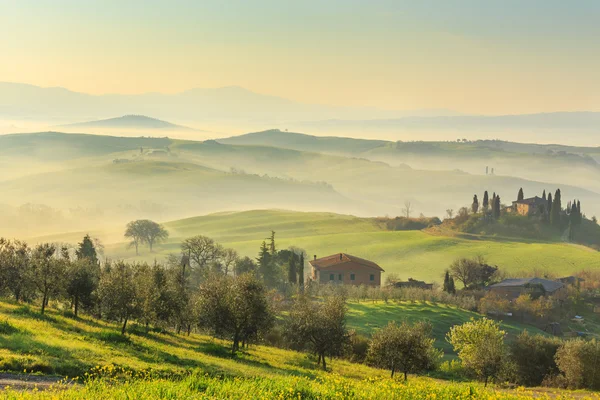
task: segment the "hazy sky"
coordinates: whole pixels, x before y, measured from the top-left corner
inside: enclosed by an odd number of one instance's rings
[[[304,102],[341,105],[363,105],[394,109],[444,108],[462,112],[498,114],[566,110],[600,110],[600,0],[417,0],[319,0],[202,1],[196,0],[0,0],[0,80],[62,87],[95,94],[109,93],[176,92],[195,87],[241,86],[260,93],[276,95]]]

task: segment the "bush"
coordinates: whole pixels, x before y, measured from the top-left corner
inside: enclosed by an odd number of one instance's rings
[[[275,326],[266,333],[263,338],[264,341],[267,345],[275,347],[283,347],[285,344],[285,340],[283,336],[283,329],[279,326]]]
[[[576,389],[579,388],[586,388],[596,390],[600,389],[600,349],[600,342],[595,339],[589,341],[585,341],[581,339],[573,339],[565,342],[561,345],[556,354],[556,363],[560,372],[564,375],[568,387]]]
[[[437,217],[427,218],[428,217],[412,218],[401,217],[397,217],[393,219],[387,219],[383,220],[388,230],[396,231],[417,230],[421,230],[429,227],[436,226],[441,224],[441,220]]]
[[[449,360],[451,361],[446,361],[440,364],[436,375],[444,379],[457,381],[470,379],[471,377],[469,373],[463,366],[460,360]]]
[[[561,345],[561,341],[557,338],[546,337],[541,335],[530,335],[527,331],[523,331],[510,345],[511,357],[516,367],[516,383],[528,386],[539,386],[548,377],[558,374],[558,368],[555,359],[557,351]]]
[[[349,331],[349,341],[345,352],[348,359],[352,362],[363,363],[366,359],[370,341],[368,337],[358,334],[354,331]]]

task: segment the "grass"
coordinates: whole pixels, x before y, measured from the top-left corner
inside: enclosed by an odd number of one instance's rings
[[[482,318],[481,314],[460,309],[456,307],[444,304],[425,302],[370,302],[366,301],[361,303],[349,302],[347,324],[348,328],[353,329],[360,334],[370,336],[374,330],[384,327],[391,321],[400,321],[404,320],[411,322],[426,320],[431,323],[433,336],[436,340],[435,346],[442,349],[447,356],[455,356],[451,346],[446,340],[446,335],[452,326],[463,324],[473,318]],[[544,334],[540,330],[532,326],[511,322],[501,322],[502,327],[508,334],[509,341],[525,329],[533,333]]]
[[[122,240],[119,231],[106,235],[118,238],[113,244],[105,240],[107,256],[113,259],[159,260],[170,253],[178,253],[181,241],[187,237],[200,234],[211,237],[226,246],[234,248],[242,255],[256,257],[261,242],[270,235],[271,230],[275,230],[278,248],[293,246],[304,248],[311,258],[313,254],[320,256],[344,252],[375,261],[388,273],[397,273],[402,279],[412,278],[429,281],[440,282],[445,269],[457,258],[484,255],[491,264],[513,273],[536,270],[543,270],[560,275],[568,275],[584,269],[600,269],[600,253],[589,248],[570,244],[475,236],[471,238],[435,235],[420,231],[388,231],[373,220],[329,213],[310,213],[276,210],[256,210],[254,211],[221,213],[169,222],[165,225],[171,236],[168,242],[157,246],[153,254],[142,248],[141,256],[136,258],[133,250],[128,248]],[[79,240],[83,233],[78,236],[72,234],[47,237],[42,240]]]
[[[424,377],[410,377],[408,383],[388,378],[388,372],[341,360],[331,360],[332,373],[319,370],[312,356],[292,351],[262,346],[253,346],[235,356],[231,356],[226,342],[193,333],[189,336],[154,332],[132,333],[122,340],[116,338],[119,327],[85,317],[77,318],[67,317],[60,311],[49,309],[47,317],[40,318],[34,308],[24,313],[23,306],[0,301],[0,318],[19,330],[0,337],[0,370],[4,371],[67,375],[76,382],[83,381],[82,385],[56,385],[45,391],[22,391],[6,388],[0,392],[0,398],[15,399],[103,399],[108,398],[141,399],[218,398],[243,399],[247,398],[318,399],[352,398],[367,399],[465,399],[469,398],[496,399],[553,398],[557,395],[576,395],[581,398],[600,398],[588,392],[551,392],[544,389],[524,390],[509,390],[498,387],[485,389],[479,383],[455,383]],[[456,311],[433,305],[401,304],[395,312],[389,304],[351,304],[350,323],[367,319],[362,313],[380,312],[379,319],[390,313],[394,315],[427,315],[426,309],[432,309],[437,321],[459,321],[469,315],[455,317]],[[373,327],[374,323],[369,320],[361,325]]]

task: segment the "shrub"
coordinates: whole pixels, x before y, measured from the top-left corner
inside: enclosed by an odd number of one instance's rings
[[[449,380],[456,380],[454,381],[465,380],[470,378],[468,371],[464,367],[460,361],[461,360],[452,360],[441,363],[438,369],[438,374],[443,378]]]
[[[279,347],[283,347],[285,344],[285,340],[283,336],[283,329],[279,326],[275,326],[265,334],[263,338],[264,342],[270,346]]]
[[[366,359],[370,342],[369,338],[365,336],[358,334],[354,331],[349,331],[349,340],[346,351],[346,355],[349,360],[353,362],[359,363],[363,363]]]
[[[568,387],[573,388],[585,388],[597,390],[600,389],[600,349],[600,342],[595,339],[589,341],[585,341],[581,339],[573,339],[565,342],[561,345],[556,354],[556,363],[560,372],[564,375]]]
[[[523,331],[510,345],[511,357],[516,367],[516,382],[523,385],[532,386],[537,386],[541,385],[545,378],[557,374],[558,370],[555,359],[556,353],[562,342],[557,338],[546,337],[541,335],[530,335],[527,331]]]

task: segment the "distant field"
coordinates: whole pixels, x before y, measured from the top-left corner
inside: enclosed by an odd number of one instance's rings
[[[138,260],[159,260],[170,253],[178,253],[181,240],[194,235],[206,235],[229,247],[235,248],[240,254],[255,257],[261,242],[270,235],[271,230],[275,230],[278,248],[295,246],[305,249],[309,255],[323,256],[339,252],[344,252],[375,261],[389,273],[398,273],[402,279],[411,278],[440,282],[443,272],[455,258],[483,255],[492,263],[509,272],[519,272],[527,270],[546,270],[561,275],[567,275],[582,269],[600,269],[600,252],[581,246],[559,243],[528,242],[497,239],[470,239],[433,235],[419,231],[387,231],[373,220],[328,213],[308,213],[274,210],[259,210],[243,212],[221,213],[164,223],[171,236],[168,243],[157,246],[154,253],[149,253],[144,247]],[[114,259],[135,259],[134,250],[128,249],[122,237],[123,227],[110,232],[91,232],[106,242],[106,255]],[[71,234],[51,236],[34,240],[64,241],[73,243],[84,234]]]

